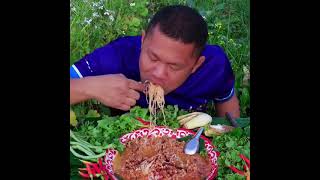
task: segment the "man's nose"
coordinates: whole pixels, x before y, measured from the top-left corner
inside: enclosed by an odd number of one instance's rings
[[[156,66],[153,72],[154,77],[155,77],[160,80],[164,80],[166,77],[167,72],[166,67],[164,64],[160,64]]]

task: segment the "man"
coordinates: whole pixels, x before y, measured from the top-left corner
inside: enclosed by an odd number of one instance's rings
[[[143,31],[141,36],[122,37],[117,39],[85,56],[77,62],[71,66],[70,71],[71,78],[70,83],[70,98],[71,104],[73,104],[90,99],[95,99],[110,107],[126,111],[135,105],[139,105],[143,107],[147,107],[146,98],[143,92],[144,87],[141,82],[148,80],[159,85],[164,89],[166,104],[178,105],[181,109],[195,109],[211,100],[214,101],[217,116],[224,116],[226,112],[230,112],[234,118],[240,117],[239,104],[234,91],[234,77],[230,63],[226,55],[221,47],[214,45],[206,45],[208,34],[207,25],[201,15],[195,10],[186,6],[177,5],[165,7],[155,14],[148,26],[145,32]]]

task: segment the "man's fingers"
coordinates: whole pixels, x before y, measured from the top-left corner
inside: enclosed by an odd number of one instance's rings
[[[144,85],[143,84],[130,79],[128,79],[129,83],[129,88],[139,91],[143,92],[144,90]]]
[[[126,98],[125,103],[126,105],[133,106],[136,104],[136,100],[131,98]]]
[[[126,111],[130,110],[130,108],[136,104],[136,100],[128,97],[129,98],[125,98],[124,100],[117,108],[121,110]]]
[[[130,98],[137,100],[140,98],[140,94],[134,90],[133,89],[129,89],[128,96]]]
[[[126,111],[130,110],[130,106],[129,106],[125,104],[121,104],[118,109],[125,111]]]

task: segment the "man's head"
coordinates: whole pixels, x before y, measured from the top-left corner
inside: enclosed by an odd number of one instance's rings
[[[140,73],[142,81],[148,80],[163,87],[166,94],[174,90],[186,81],[189,75],[196,71],[206,58],[200,55],[205,46],[208,36],[206,23],[200,14],[194,9],[184,6],[177,5],[179,6],[169,6],[165,7],[155,14],[148,26],[145,32],[142,33],[142,48],[140,56]]]

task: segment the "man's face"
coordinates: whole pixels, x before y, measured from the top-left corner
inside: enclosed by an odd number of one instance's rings
[[[204,60],[203,56],[198,59],[198,58],[193,55],[195,49],[193,44],[185,44],[179,41],[170,38],[165,35],[159,30],[157,25],[150,34],[146,37],[142,33],[142,46],[139,65],[140,67],[140,74],[142,82],[148,80],[155,84],[160,85],[164,90],[166,95],[167,94],[174,90],[185,82],[185,81],[189,76],[192,73],[201,65]]]

